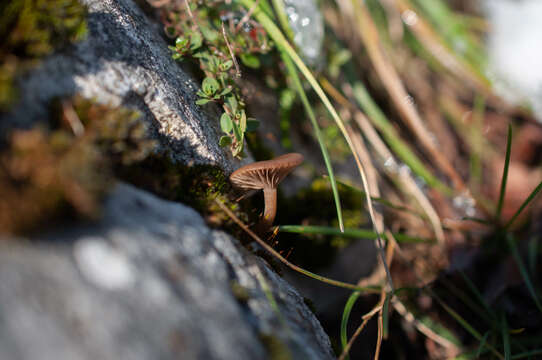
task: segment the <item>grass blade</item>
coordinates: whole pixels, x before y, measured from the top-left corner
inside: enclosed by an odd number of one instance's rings
[[[453,318],[468,332],[481,343],[483,336],[475,329],[460,315],[450,307],[441,299],[435,293],[431,292],[431,294],[438,302],[449,315]],[[504,359],[503,355],[494,347],[486,342],[484,347],[488,349],[496,355],[500,359]]]
[[[430,186],[438,189],[448,195],[452,195],[453,191],[446,185],[436,178],[418,158],[405,142],[401,140],[395,129],[391,124],[371,97],[366,89],[361,83],[358,82],[353,85],[353,95],[357,102],[366,113],[377,129],[381,131],[382,135],[390,147],[405,164],[409,166],[412,171],[423,179]]]
[[[517,354],[512,356],[511,359],[516,360],[514,359],[519,359],[536,356],[538,355],[542,355],[542,349],[538,349],[530,351],[529,351]]]
[[[496,320],[496,315],[495,315],[487,302],[479,291],[474,284],[463,271],[459,271],[464,281],[467,285],[467,286],[475,296],[478,301],[484,308],[493,319]]]
[[[349,318],[352,308],[359,297],[361,293],[357,291],[352,293],[347,302],[344,308],[341,323],[341,328],[340,333],[341,343],[343,351],[346,347],[348,342],[347,331],[347,326]],[[347,360],[350,358],[346,354],[345,359]]]
[[[405,212],[418,217],[424,220],[428,220],[426,215],[419,212],[407,206],[395,204],[389,200],[379,197],[371,196],[372,201],[387,207],[394,210],[399,211]],[[365,197],[368,196],[366,192],[351,184],[345,181],[337,179],[338,184],[347,188],[351,190],[359,193]],[[328,178],[325,175],[324,178]]]
[[[503,228],[508,229],[511,225],[526,207],[527,207],[540,191],[542,188],[542,182],[539,183],[539,184],[527,198],[524,202],[512,217],[506,224]]]
[[[497,220],[500,220],[504,198],[506,190],[507,179],[508,175],[511,151],[512,131],[511,123],[508,127],[508,132],[507,145],[503,173],[502,177],[501,182],[500,194],[497,207],[496,216]]]
[[[383,307],[382,314],[383,312],[383,339],[387,339],[388,335],[389,323],[389,304],[391,299],[393,295],[390,293],[388,293],[384,302]]]
[[[507,235],[507,241],[513,256],[519,268],[521,274],[532,298],[540,312],[542,313],[542,306],[539,300],[534,287],[530,279],[528,271],[523,262],[519,253],[512,235]]]
[[[477,350],[475,357],[478,358],[482,354],[482,350],[483,350],[485,345],[487,341],[487,339],[490,333],[488,330],[484,335]]]
[[[343,233],[333,227],[319,226],[288,225],[282,225],[277,228],[279,232],[297,233],[304,234],[312,234],[329,235],[353,238],[376,239],[377,235],[374,231],[363,229],[356,229],[346,228]],[[393,235],[396,241],[402,243],[412,243],[431,242],[432,240],[425,239],[417,237],[413,237],[405,234],[395,233]],[[385,238],[385,235],[381,235]]]
[[[283,61],[286,67],[295,88],[301,100],[312,125],[317,140],[324,159],[325,164],[329,177],[336,208],[340,231],[344,231],[344,225],[338,189],[331,163],[330,157],[321,132],[312,108],[309,102],[298,75],[297,71],[290,58],[285,54],[281,52]]]

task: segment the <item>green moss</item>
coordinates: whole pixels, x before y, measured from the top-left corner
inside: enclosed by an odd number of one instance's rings
[[[28,130],[15,130],[10,134],[7,145],[0,153],[0,233],[24,234],[67,216],[98,217],[100,209],[100,200],[113,182],[113,176],[115,169],[132,164],[144,158],[155,145],[148,139],[135,112],[121,108],[115,109],[77,97],[57,103],[56,108],[60,111],[51,111],[50,118],[51,128],[39,127]],[[74,130],[78,125],[85,129],[76,136]]]
[[[288,198],[281,197],[278,201],[277,224],[309,224],[313,225],[338,226],[333,200],[328,181],[320,178],[313,181],[309,188],[299,191],[294,197]],[[294,249],[289,259],[301,266],[312,269],[327,265],[333,258],[332,254],[352,241],[351,239],[321,235],[306,237],[299,234],[293,234],[281,233],[279,249],[288,252],[292,248]],[[364,204],[360,195],[347,187],[338,184],[345,225],[349,227],[361,227],[369,222],[364,210]]]
[[[218,166],[196,164],[188,165],[173,162],[168,154],[153,154],[142,162],[132,166],[120,168],[117,173],[121,179],[154,193],[166,199],[183,203],[197,210],[205,219],[208,224],[214,227],[221,227],[236,235],[238,239],[245,240],[246,236],[218,206],[213,200],[217,198],[227,205],[244,223],[250,223],[247,208],[249,204],[243,203],[244,209],[231,197],[232,188],[225,173]]]
[[[0,5],[0,36],[4,41],[2,47],[2,55],[10,53],[20,58],[42,58],[70,42],[81,40],[86,34],[86,8],[76,0],[12,0]]]
[[[248,289],[240,284],[239,282],[235,281],[231,281],[230,284],[231,290],[233,295],[239,302],[244,304],[245,303],[250,299],[250,294]]]
[[[288,347],[281,339],[274,335],[266,334],[261,333],[259,336],[260,340],[266,349],[268,353],[271,360],[289,360],[294,359]]]
[[[6,111],[17,98],[18,94],[14,84],[14,78],[37,64],[38,60],[65,46],[70,43],[83,39],[87,33],[86,14],[86,8],[76,0],[13,0],[1,2],[0,7],[0,37],[3,41],[0,45],[0,111]]]

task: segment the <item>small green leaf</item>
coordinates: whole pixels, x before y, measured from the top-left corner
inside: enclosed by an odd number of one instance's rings
[[[232,141],[232,139],[228,136],[222,136],[219,141],[219,146],[224,147],[231,145]]]
[[[232,130],[233,128],[233,124],[231,118],[227,113],[223,113],[221,116],[220,121],[221,128],[223,132],[229,134]]]
[[[246,132],[251,132],[256,131],[259,126],[260,122],[257,120],[253,118],[248,118],[247,121],[247,125]]]
[[[243,64],[248,67],[256,69],[260,67],[260,61],[258,57],[254,55],[245,53],[240,55],[240,58]]]
[[[232,126],[234,135],[237,142],[242,142],[243,137],[242,136],[243,133],[241,132],[238,126],[235,122],[232,121]]]
[[[200,99],[196,101],[196,104],[199,105],[204,105],[211,101],[212,100],[206,99]]]
[[[244,110],[241,110],[240,123],[239,127],[241,132],[242,133],[246,132],[247,126],[247,119],[246,114]]]
[[[224,88],[220,94],[220,96],[224,96],[230,93],[234,89],[230,86],[226,86],[228,87]]]
[[[217,80],[213,78],[209,77],[207,77],[203,80],[202,85],[202,89],[205,94],[209,96],[215,94],[218,90],[220,86]]]
[[[220,64],[220,70],[222,71],[226,71],[230,69],[233,65],[233,61],[231,60],[229,60],[225,62]]]
[[[243,151],[243,145],[242,143],[238,143],[235,147],[232,153],[234,157],[241,156]]]
[[[226,102],[228,105],[232,113],[236,113],[238,105],[235,95],[231,95],[227,97]]]
[[[218,38],[218,32],[214,30],[207,26],[200,25],[200,29],[205,39],[212,43],[213,42]]]
[[[178,60],[182,58],[182,55],[179,53],[174,53],[173,55],[172,53],[172,57],[174,60]]]
[[[182,37],[178,37],[176,40],[175,44],[177,49],[182,49],[186,48],[189,42],[190,41],[186,38]]]
[[[200,33],[196,31],[192,33],[190,39],[190,50],[194,51],[201,47],[202,43],[202,37]]]

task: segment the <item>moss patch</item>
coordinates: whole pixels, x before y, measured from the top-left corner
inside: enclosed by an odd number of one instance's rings
[[[137,119],[139,113],[122,108],[114,109],[77,97],[59,102],[60,111],[51,111],[51,128],[39,127],[28,130],[16,130],[10,134],[7,147],[0,153],[0,232],[11,234],[27,233],[64,216],[80,216],[93,218],[99,215],[100,201],[113,181],[113,173],[116,168],[129,165],[144,158],[154,146],[153,142],[146,137],[143,123]]]
[[[5,111],[16,99],[18,95],[14,85],[14,78],[37,64],[38,60],[65,46],[70,43],[83,39],[87,33],[86,14],[86,8],[76,0],[13,0],[1,2],[0,7],[0,37],[2,41],[0,48],[0,111]]]
[[[281,339],[274,335],[264,334],[259,335],[260,340],[266,349],[268,353],[271,360],[289,360],[294,359],[288,347]]]
[[[188,165],[173,162],[168,154],[153,154],[140,163],[118,169],[117,174],[122,180],[126,181],[168,200],[184,203],[198,211],[210,226],[222,228],[235,236],[244,243],[249,238],[218,206],[213,200],[217,198],[225,204],[245,223],[256,220],[249,217],[249,204],[244,202],[237,203],[232,195],[232,189],[226,174],[218,166],[196,164]]]
[[[245,287],[241,285],[238,281],[232,280],[230,283],[231,290],[233,295],[237,300],[239,303],[246,304],[250,298],[250,290]]]
[[[277,212],[277,224],[304,224],[334,226],[338,226],[333,199],[328,180],[322,179],[315,179],[310,187],[299,192],[293,198],[280,198],[278,202],[279,208]],[[293,248],[289,260],[301,266],[312,269],[327,265],[333,259],[333,255],[339,249],[349,244],[353,239],[320,235],[306,236],[299,234],[280,233],[279,249],[287,253]],[[345,227],[360,227],[368,222],[360,194],[347,187],[338,184]]]

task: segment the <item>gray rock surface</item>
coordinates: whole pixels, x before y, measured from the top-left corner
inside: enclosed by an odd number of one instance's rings
[[[102,221],[86,226],[69,227],[28,240],[0,239],[0,359],[94,359],[262,359],[273,358],[267,345],[274,344],[274,351],[288,350],[292,359],[333,359],[328,337],[296,291],[272,271],[262,259],[249,253],[227,234],[209,229],[195,211],[183,205],[166,201],[127,185],[119,184],[107,200]],[[273,307],[264,289],[269,289],[278,308]]]
[[[138,109],[162,148],[171,150],[172,155],[177,161],[222,166],[227,173],[235,169],[237,161],[219,147],[218,109],[209,104],[203,108],[195,105],[196,93],[199,85],[172,59],[160,27],[150,21],[132,0],[81,0],[88,8],[88,36],[86,40],[46,59],[40,67],[23,78],[18,83],[23,99],[13,112],[0,119],[0,135],[7,128],[15,126],[27,127],[43,119],[51,98],[77,93],[105,104],[123,105]]]
[[[540,19],[542,12],[542,2],[538,0],[484,0],[481,4],[492,29],[487,33],[487,40],[489,60],[489,75],[497,92],[501,94],[508,101],[521,105],[530,104],[538,121],[542,123],[542,69],[539,65],[542,61],[542,50],[539,39],[542,35],[542,23]]]

